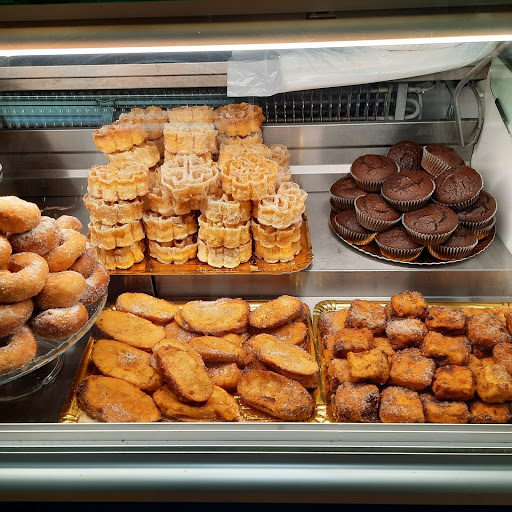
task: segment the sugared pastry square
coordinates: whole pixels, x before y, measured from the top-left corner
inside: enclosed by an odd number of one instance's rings
[[[470,416],[467,404],[463,401],[440,401],[430,394],[426,393],[419,395],[423,405],[426,422],[433,423],[455,423],[459,424],[468,423]]]
[[[318,320],[318,329],[321,336],[332,334],[336,331],[344,327],[346,318],[348,313],[348,309],[339,309],[341,310],[325,312],[321,314]]]
[[[389,386],[381,391],[381,400],[379,410],[379,416],[382,423],[424,423],[425,420],[422,403],[417,392],[398,386]]]
[[[386,334],[393,349],[398,350],[411,347],[418,347],[422,342],[428,332],[428,331],[425,325],[421,320],[414,318],[405,318],[403,319],[392,320],[387,323],[385,330]]]
[[[333,350],[334,356],[339,358],[346,357],[349,352],[358,352],[370,350],[372,346],[373,338],[372,332],[366,328],[356,329],[358,328],[344,328],[337,331],[334,335],[335,338],[333,346]]]
[[[433,359],[438,366],[454,365],[467,366],[471,352],[471,345],[466,336],[447,336],[431,330],[424,338],[422,346],[422,352],[425,356]]]
[[[504,366],[508,372],[512,374],[512,343],[504,342],[506,343],[499,343],[494,346],[493,351],[493,357],[496,362]]]
[[[336,392],[334,403],[334,410],[336,418],[340,422],[358,422],[371,423],[378,422],[379,400],[379,391],[376,385],[368,384],[357,384],[346,382],[339,386]]]
[[[445,334],[457,335],[458,334],[465,334],[467,326],[467,318],[464,312],[458,309],[445,306],[430,306],[427,316],[425,320],[425,324],[429,330],[436,331]]]
[[[394,294],[391,299],[392,316],[399,318],[412,318],[425,319],[428,309],[428,305],[422,294],[420,292],[407,290],[403,292]]]
[[[390,373],[390,364],[388,360],[388,356],[380,350],[376,349],[360,352],[351,352],[347,353],[348,369],[352,382],[368,382],[381,385],[388,381]]]
[[[461,366],[449,365],[437,369],[435,373],[432,385],[432,390],[435,396],[439,400],[471,400],[474,396],[476,389],[476,378],[474,372],[469,368]]]
[[[390,383],[394,385],[409,388],[415,390],[422,390],[431,385],[435,370],[435,363],[431,359],[424,357],[419,349],[415,348],[401,350],[397,352],[392,356],[391,360]]]
[[[345,324],[346,327],[355,328],[368,328],[376,336],[383,334],[386,326],[386,317],[384,307],[366,300],[356,299],[351,302]]]
[[[499,317],[490,313],[484,313],[482,314],[472,316],[468,321],[467,329],[468,337],[472,344],[484,352],[491,351],[496,344],[501,343],[511,342],[511,338],[505,326]]]
[[[330,362],[327,371],[327,381],[331,392],[335,393],[339,385],[345,382],[349,382],[352,380],[350,376],[348,367],[348,363],[347,359],[334,358]]]
[[[389,356],[387,357],[391,357],[395,352],[389,341],[387,337],[376,336],[378,337],[374,337],[373,342],[372,348],[381,350],[383,352]]]
[[[491,403],[501,403],[512,400],[512,376],[509,374],[504,366],[500,364],[496,364],[482,367],[476,374],[476,390],[479,396],[484,402]]]
[[[475,354],[470,354],[469,357],[467,367],[471,369],[476,375],[481,369],[487,366],[491,366],[497,363],[497,362],[493,357],[479,358],[474,355]]]
[[[508,423],[512,420],[512,416],[509,405],[508,403],[499,403],[491,404],[479,400],[475,400],[470,403],[469,409],[470,413],[470,423],[481,424],[493,424]]]

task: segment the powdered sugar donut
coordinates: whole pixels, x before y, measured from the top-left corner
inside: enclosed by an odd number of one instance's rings
[[[44,338],[53,339],[61,339],[69,337],[78,331],[88,321],[88,312],[83,304],[78,303],[70,307],[64,308],[57,308],[45,310],[31,318],[30,324],[35,334]]]
[[[58,217],[56,221],[61,229],[71,229],[76,231],[81,232],[83,228],[81,221],[76,217],[68,215],[63,215]]]
[[[92,246],[88,241],[87,243],[84,252],[82,253],[69,269],[70,270],[77,272],[83,276],[84,278],[88,278],[96,265],[98,259],[96,247]]]
[[[44,255],[59,245],[61,240],[61,231],[56,221],[50,217],[42,216],[39,223],[32,229],[24,233],[12,235],[8,238],[15,253],[24,252],[33,252],[40,255]]]
[[[50,272],[56,272],[68,270],[85,249],[87,238],[82,234],[70,229],[61,229],[62,236],[60,245],[50,251],[44,256],[48,264]]]
[[[30,317],[32,313],[34,305],[32,299],[26,299],[26,300],[12,304],[0,304],[0,337],[9,336],[22,327]]]
[[[81,303],[87,305],[91,304],[97,301],[105,292],[107,290],[110,279],[110,275],[104,265],[99,261],[98,261],[92,273],[86,280],[86,288],[80,300]]]
[[[47,277],[44,288],[35,298],[35,304],[37,309],[41,310],[70,307],[78,302],[85,290],[86,286],[85,278],[79,273],[72,271],[60,271],[62,272],[50,273]]]
[[[7,338],[7,342],[5,346],[0,347],[0,373],[6,373],[31,361],[36,357],[37,351],[37,342],[30,328],[26,326],[23,326],[13,334]]]
[[[0,267],[3,267],[8,261],[12,253],[12,248],[10,243],[6,236],[2,234],[0,234]]]
[[[5,269],[0,270],[0,303],[13,303],[20,302],[36,295],[42,290],[49,272],[47,262],[43,257],[34,253],[26,252],[14,254],[10,257]]]
[[[41,213],[38,206],[34,203],[23,200],[16,196],[4,196],[0,198],[0,231],[7,233],[22,233],[30,230],[36,226],[40,222]]]

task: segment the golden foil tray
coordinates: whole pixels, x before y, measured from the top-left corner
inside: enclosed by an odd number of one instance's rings
[[[200,261],[196,258],[189,260],[183,264],[165,264],[161,263],[155,259],[146,255],[143,261],[134,265],[127,269],[116,269],[111,271],[111,274],[140,275],[145,274],[158,275],[181,274],[268,274],[278,275],[296,272],[306,269],[313,262],[313,251],[307,219],[306,211],[303,215],[303,222],[301,228],[301,236],[300,240],[302,248],[292,261],[276,263],[268,263],[260,259],[253,255],[248,262],[241,264],[234,268],[216,268]]]
[[[91,352],[96,339],[94,333],[90,338],[77,369],[75,376],[63,407],[59,416],[59,423],[100,423],[91,418],[80,409],[77,398],[77,389],[79,385],[86,377],[97,373],[91,360]],[[312,417],[305,422],[314,423],[323,423],[326,419],[326,410],[322,385],[322,379],[319,377],[319,387],[311,392],[316,404],[316,408]],[[240,399],[235,393],[235,397],[241,406],[241,422],[280,422],[281,420],[272,417],[262,412],[245,405],[241,403]],[[313,334],[312,318],[308,314],[307,321],[309,343],[308,350],[315,358],[320,365],[318,354],[318,348],[316,344],[316,338]],[[266,301],[258,301],[248,300],[252,310],[254,309]],[[183,305],[187,301],[171,301],[176,304]],[[114,305],[107,305],[105,309],[115,309]],[[165,422],[172,421],[166,419]]]
[[[315,340],[314,342],[318,352],[318,359],[320,368],[322,388],[324,394],[326,419],[324,423],[336,423],[337,421],[333,413],[332,401],[335,395],[330,391],[326,372],[327,368],[325,359],[322,356],[320,337],[318,329],[318,322],[322,314],[349,308],[352,301],[332,300],[325,300],[316,304],[313,311],[313,331]],[[429,306],[437,305],[458,308],[492,309],[499,308],[512,308],[512,303],[506,303],[456,302],[445,302],[427,301]],[[385,307],[390,301],[370,301]]]

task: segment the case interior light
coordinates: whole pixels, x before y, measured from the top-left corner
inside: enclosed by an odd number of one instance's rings
[[[98,54],[125,54],[158,53],[212,52],[217,51],[254,50],[273,50],[353,47],[415,45],[478,42],[491,42],[512,41],[512,33],[508,34],[494,35],[448,36],[391,39],[353,40],[327,41],[312,41],[261,43],[231,44],[189,45],[151,46],[132,47],[128,46],[122,47],[95,47],[57,48],[22,48],[18,49],[0,48],[0,56],[4,57],[50,55],[75,55]]]

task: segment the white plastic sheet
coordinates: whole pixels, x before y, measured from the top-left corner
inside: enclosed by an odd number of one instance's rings
[[[497,45],[493,43],[471,43],[340,48],[258,51],[234,51],[228,63],[228,81],[227,92],[228,96],[269,96],[283,92],[388,81],[445,71],[476,63],[491,52]]]

